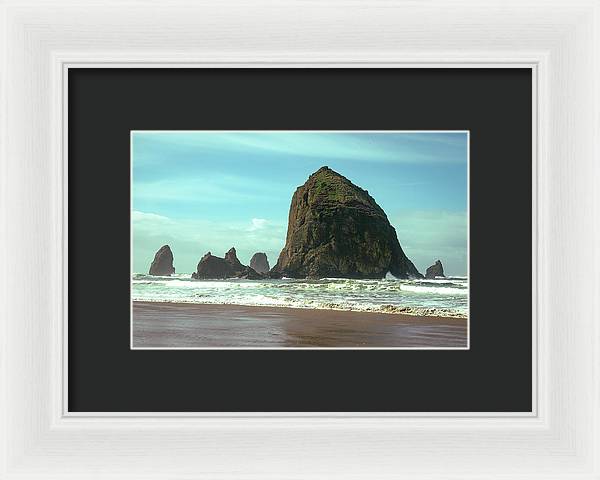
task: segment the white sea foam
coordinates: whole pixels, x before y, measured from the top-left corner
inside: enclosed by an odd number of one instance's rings
[[[429,293],[445,295],[468,295],[468,290],[463,288],[437,287],[430,286],[412,285],[402,285],[401,289],[405,291],[419,293]]]
[[[423,315],[437,315],[466,316],[468,312],[468,283],[466,278],[457,279],[413,280],[390,279],[370,280],[338,279],[304,280],[285,279],[277,280],[242,280],[238,279],[218,280],[192,280],[189,274],[178,274],[171,277],[153,277],[142,274],[134,274],[132,284],[132,296],[134,300],[141,301],[270,306],[361,311],[372,311],[390,313],[403,313]]]

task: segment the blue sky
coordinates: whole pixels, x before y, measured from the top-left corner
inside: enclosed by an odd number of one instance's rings
[[[357,132],[137,132],[132,132],[133,181],[132,186],[133,272],[147,272],[156,251],[166,243],[173,249],[175,269],[178,273],[193,272],[202,255],[208,251],[221,257],[231,246],[235,246],[242,263],[248,264],[253,252],[265,251],[272,267],[285,243],[288,212],[293,192],[318,168],[327,165],[369,192],[383,209],[396,229],[401,246],[422,273],[439,257],[449,275],[467,275],[467,174],[468,138],[465,132],[399,132],[395,133]]]

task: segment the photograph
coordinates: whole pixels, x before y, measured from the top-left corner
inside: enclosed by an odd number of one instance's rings
[[[130,132],[131,170],[131,349],[469,349],[469,131],[311,131],[216,131],[134,130]]]

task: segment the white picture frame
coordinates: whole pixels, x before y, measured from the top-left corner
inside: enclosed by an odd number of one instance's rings
[[[330,0],[256,1],[110,1],[55,2],[6,0],[0,7],[1,34],[0,197],[0,319],[3,325],[0,352],[0,478],[171,478],[412,478],[545,478],[589,480],[600,478],[600,254],[600,161],[600,1],[440,1],[423,2]],[[534,409],[529,415],[427,413],[400,415],[307,414],[251,415],[71,414],[65,410],[66,280],[66,190],[65,71],[77,65],[170,67],[314,66],[385,67],[443,66],[456,68],[521,66],[533,69],[534,91],[532,171],[534,216],[532,254],[534,262]]]

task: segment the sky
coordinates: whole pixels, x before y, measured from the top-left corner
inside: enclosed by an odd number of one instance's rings
[[[275,264],[285,241],[290,203],[295,189],[306,181],[310,174],[326,165],[369,192],[386,213],[391,223],[396,229],[400,245],[422,274],[437,259],[442,260],[446,275],[467,275],[467,246],[468,134],[464,132],[219,132],[203,131],[169,132],[133,131],[132,136],[132,197],[133,271],[146,274],[157,250],[164,244],[171,245],[176,273],[192,273],[206,251],[221,257],[234,245],[241,262],[247,265],[255,252],[266,252],[271,267]]]

